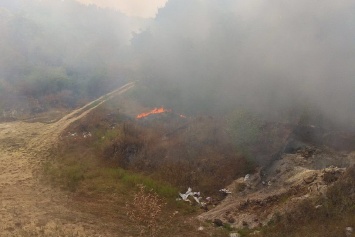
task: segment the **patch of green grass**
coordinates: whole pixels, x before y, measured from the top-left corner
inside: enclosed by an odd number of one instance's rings
[[[120,180],[126,185],[130,187],[135,186],[139,184],[143,184],[148,190],[152,190],[160,196],[170,199],[176,197],[178,190],[169,184],[165,183],[166,182],[157,181],[149,177],[139,174],[134,173],[129,171],[126,171],[120,168],[116,168],[117,172],[113,173],[118,175]]]
[[[82,181],[84,178],[84,170],[79,166],[71,166],[73,167],[68,167],[68,169],[65,169],[63,173],[64,177],[66,178],[66,182],[67,188],[71,191],[75,191],[77,188],[81,180]]]
[[[57,161],[47,162],[44,166],[44,173],[48,176],[50,180],[61,184],[62,186],[70,191],[76,191],[81,182],[85,182],[85,186],[92,191],[109,192],[119,191],[118,189],[122,187],[129,189],[135,187],[139,184],[143,184],[148,190],[152,190],[160,196],[169,199],[175,198],[179,191],[174,187],[167,183],[155,180],[149,177],[119,168],[111,168],[100,166],[95,166],[97,165],[88,159],[86,164],[79,160],[72,160],[72,158],[68,158]]]
[[[62,187],[69,190],[70,191],[76,191],[77,188],[82,180],[84,180],[85,174],[85,169],[84,167],[79,165],[80,164],[64,165],[64,166],[56,164],[50,162],[46,162],[44,166],[44,173],[49,179],[52,183],[57,183],[61,184]]]

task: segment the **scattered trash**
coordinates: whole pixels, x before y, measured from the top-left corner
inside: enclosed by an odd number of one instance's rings
[[[227,189],[223,188],[225,189],[220,189],[219,191],[225,194],[231,194],[232,192]]]
[[[198,226],[198,231],[203,231],[204,229],[204,227],[200,226],[199,228]]]
[[[75,133],[68,132],[69,135],[73,137],[77,136],[77,135],[76,131]]]
[[[248,181],[250,178],[250,174],[246,174],[248,175],[245,175],[244,180],[244,182]]]
[[[314,207],[317,209],[320,209],[318,208],[322,207],[322,205],[318,205]]]
[[[84,138],[91,137],[92,137],[92,136],[91,132],[83,132],[83,136]]]
[[[182,198],[178,200],[181,200],[186,201],[191,203],[191,200],[187,199],[190,197],[188,196],[192,196],[195,201],[199,204],[201,205],[200,199],[201,201],[202,197],[200,197],[200,192],[192,192],[192,188],[191,190],[190,186],[185,194],[179,193],[179,196]]]
[[[315,173],[316,174],[312,174],[311,176],[304,178],[303,179],[306,184],[309,184],[313,182],[317,178],[317,174]]]

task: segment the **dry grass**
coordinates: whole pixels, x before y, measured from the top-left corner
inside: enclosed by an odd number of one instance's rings
[[[91,112],[88,116],[70,127],[68,131],[80,134],[91,131],[92,137],[84,139],[80,137],[63,136],[61,147],[57,160],[50,165],[48,169],[55,183],[74,192],[74,199],[78,207],[99,217],[112,219],[119,218],[119,234],[128,233],[134,236],[140,235],[163,236],[227,236],[226,229],[208,229],[213,225],[206,224],[206,231],[198,232],[196,226],[201,224],[190,218],[203,211],[175,201],[178,191],[183,192],[189,185],[195,190],[201,191],[204,196],[217,196],[218,190],[228,184],[233,180],[251,172],[254,167],[246,158],[238,153],[223,129],[223,121],[209,117],[201,117],[181,120],[165,115],[151,120],[135,121],[128,119],[116,110],[101,107]],[[295,231],[286,228],[282,229],[279,224],[275,223],[266,229],[271,237],[273,233],[282,233],[274,236],[282,236],[288,231]],[[140,187],[136,188],[136,184],[143,184],[146,188]],[[178,215],[171,217],[175,211],[179,211]],[[297,223],[293,219],[290,223]],[[245,236],[250,232],[245,231]]]
[[[127,214],[130,220],[134,221],[140,229],[140,235],[158,236],[159,232],[162,228],[162,225],[159,220],[162,214],[163,209],[167,203],[155,193],[151,190],[147,191],[144,185],[141,184],[137,186],[139,189],[134,195],[133,201],[126,203]],[[167,222],[163,225],[166,226]]]
[[[105,221],[107,229],[117,236],[138,236],[143,229],[145,234],[160,236],[210,236],[206,231],[198,231],[199,222],[192,218],[202,210],[175,201],[179,190],[167,183],[139,173],[123,169],[113,162],[102,157],[103,148],[121,134],[118,129],[111,137],[112,130],[108,124],[113,121],[104,122],[105,127],[107,123],[107,130],[83,122],[69,129],[70,133],[77,132],[78,136],[73,137],[64,133],[62,137],[62,142],[54,152],[53,158],[45,166],[45,178],[55,186],[68,191],[71,198],[70,207],[97,217],[100,222]],[[141,223],[130,220],[127,216],[126,203],[136,206],[132,210],[136,218],[140,211],[141,202],[146,203],[145,213],[151,214],[148,220],[153,218],[156,222],[148,221]],[[224,236],[225,232],[221,230],[213,230],[212,225],[208,231],[216,236]],[[146,192],[143,196],[136,184],[143,184],[147,190],[154,190],[151,192]],[[80,134],[88,131],[92,132],[92,137],[84,139]],[[160,209],[149,209],[152,204],[156,207],[164,203]],[[103,136],[108,137],[107,141],[99,139]],[[179,213],[172,217],[172,213],[177,211]],[[191,219],[187,223],[185,219]],[[117,129],[123,128],[118,125]],[[103,121],[94,117],[98,121]],[[144,195],[150,193],[148,197]]]

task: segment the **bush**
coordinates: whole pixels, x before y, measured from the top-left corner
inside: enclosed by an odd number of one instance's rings
[[[133,221],[139,226],[140,230],[140,235],[147,234],[151,236],[156,236],[161,228],[161,227],[158,223],[163,208],[166,204],[158,195],[151,190],[146,192],[146,187],[142,184],[137,186],[139,188],[138,192],[134,196],[134,200],[130,203],[126,203],[127,214],[129,218]]]

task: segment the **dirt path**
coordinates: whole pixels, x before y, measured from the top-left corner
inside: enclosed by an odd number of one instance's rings
[[[0,124],[0,236],[115,236],[105,232],[105,223],[100,223],[100,220],[88,214],[76,212],[67,208],[68,197],[64,194],[50,188],[40,183],[38,174],[42,164],[50,154],[50,149],[57,144],[60,133],[71,124],[81,118],[113,96],[123,93],[133,87],[135,83],[128,83],[122,87],[106,95],[67,115],[58,121],[50,124],[17,122],[7,123]]]

